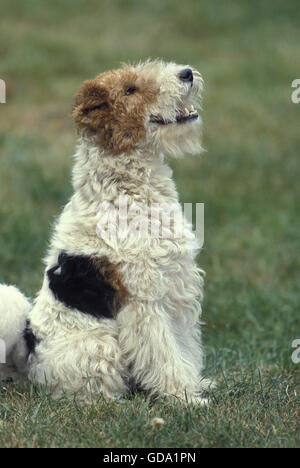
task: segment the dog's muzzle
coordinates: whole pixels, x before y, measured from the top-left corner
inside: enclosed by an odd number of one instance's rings
[[[161,125],[167,125],[175,123],[179,123],[180,124],[195,120],[197,120],[199,116],[197,111],[195,110],[193,106],[191,106],[189,111],[186,107],[184,110],[176,110],[176,116],[175,120],[165,119],[164,119],[160,116],[151,115],[150,117],[150,121],[151,123],[155,123]]]

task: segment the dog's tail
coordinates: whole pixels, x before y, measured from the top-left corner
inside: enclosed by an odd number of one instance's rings
[[[8,358],[17,346],[22,340],[23,334],[31,307],[31,303],[16,287],[12,286],[0,285],[0,363],[6,363]]]

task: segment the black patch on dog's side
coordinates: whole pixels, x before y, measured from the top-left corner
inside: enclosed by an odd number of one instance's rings
[[[33,333],[30,325],[30,321],[28,319],[26,322],[26,326],[23,332],[23,336],[25,341],[28,353],[28,354],[36,352],[35,351],[36,345],[40,342]]]
[[[61,301],[64,305],[70,308],[76,309],[83,313],[89,314],[98,318],[115,318],[116,314],[116,290],[107,282],[106,278],[102,275],[88,256],[80,255],[73,256],[63,252],[59,255],[58,264],[47,272],[50,288],[57,300]]]

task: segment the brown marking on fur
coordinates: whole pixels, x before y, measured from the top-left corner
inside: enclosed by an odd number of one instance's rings
[[[156,100],[159,91],[157,86],[154,81],[140,76],[129,68],[107,72],[101,74],[94,79],[84,82],[79,92],[75,97],[73,116],[77,125],[78,129],[82,129],[86,132],[96,135],[99,143],[104,149],[115,155],[132,151],[146,136],[146,130],[144,124],[147,107]]]
[[[112,263],[105,257],[92,257],[91,260],[94,265],[107,282],[115,290],[116,294],[116,311],[118,311],[125,303],[129,295],[129,293],[127,289],[124,285],[122,281],[121,275],[117,265]]]

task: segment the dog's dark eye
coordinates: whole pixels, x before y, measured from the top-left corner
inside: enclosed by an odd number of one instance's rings
[[[135,87],[131,87],[129,88],[125,91],[125,95],[130,95],[134,94],[137,90],[137,88]]]

